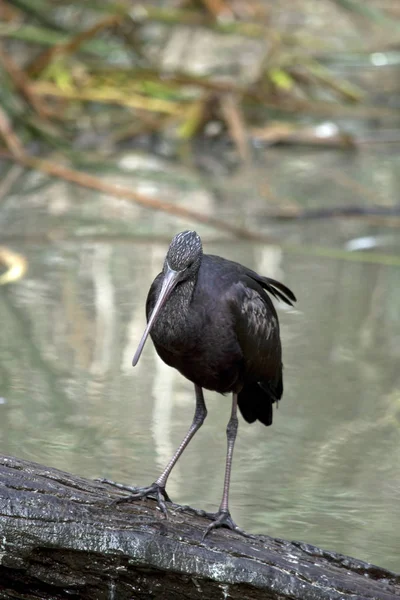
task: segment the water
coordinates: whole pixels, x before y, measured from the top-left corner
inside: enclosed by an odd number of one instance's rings
[[[203,226],[195,227],[203,237],[206,250],[234,259],[286,283],[299,297],[295,310],[279,305],[283,341],[285,393],[270,428],[240,420],[232,477],[231,510],[236,523],[251,531],[315,544],[400,571],[400,267],[321,256],[315,246],[343,249],[349,241],[364,237],[381,244],[379,251],[399,256],[400,239],[397,229],[375,221],[335,220],[274,225],[264,216],[270,192],[308,207],[396,201],[400,175],[399,154],[376,152],[349,153],[271,150],[234,174],[203,179],[199,174],[156,160],[146,169],[146,157],[132,156],[124,159],[132,171],[114,178],[128,186],[155,186],[158,195],[253,228],[255,224],[291,247],[236,242]],[[144,304],[150,283],[160,269],[170,237],[177,231],[194,225],[55,182],[45,185],[41,178],[32,174],[21,177],[0,206],[1,242],[28,257],[29,271],[20,282],[0,288],[0,451],[90,477],[108,477],[129,483],[148,485],[156,478],[189,426],[195,409],[192,385],[160,362],[149,342],[136,369],[132,369],[131,360],[145,325]],[[167,491],[175,501],[215,511],[221,498],[225,455],[225,429],[230,409],[230,398],[207,392],[208,418],[171,475]]]

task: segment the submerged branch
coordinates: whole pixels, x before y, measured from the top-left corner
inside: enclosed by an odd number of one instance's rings
[[[337,599],[392,600],[400,597],[400,577],[389,571],[365,562],[299,542],[292,542],[261,535],[249,539],[231,531],[219,530],[202,539],[208,519],[193,514],[191,508],[170,504],[168,521],[160,514],[153,499],[117,506],[113,503],[122,494],[109,486],[23,460],[2,456],[0,460],[0,526],[2,533],[0,574],[2,589],[12,597],[19,597],[21,588],[25,599],[59,600],[73,597],[94,600],[144,598],[164,599],[168,598],[221,600],[228,597],[234,600],[283,600]]]
[[[370,252],[351,252],[344,249],[319,246],[301,246],[284,243],[278,238],[266,234],[261,231],[236,226],[215,217],[186,208],[167,201],[149,197],[120,185],[115,185],[95,176],[79,171],[45,160],[38,159],[25,154],[18,156],[4,152],[0,152],[0,158],[14,161],[29,169],[35,169],[50,176],[72,183],[131,202],[135,203],[151,210],[158,210],[195,223],[200,223],[243,240],[278,245],[285,251],[294,253],[348,261],[400,266],[400,257],[396,255]],[[271,221],[279,219],[300,218],[301,213],[292,208],[264,216]]]
[[[187,219],[212,227],[220,231],[228,233],[242,239],[257,241],[262,241],[266,243],[277,243],[274,239],[264,234],[254,232],[242,227],[238,227],[216,218],[175,204],[167,201],[149,197],[120,185],[109,183],[97,177],[45,160],[35,158],[25,154],[18,156],[2,153],[0,157],[13,160],[30,169],[35,169],[52,177],[56,177],[66,181],[138,204],[152,210],[160,210],[180,218]]]

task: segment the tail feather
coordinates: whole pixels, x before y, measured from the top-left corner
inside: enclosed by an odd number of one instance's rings
[[[267,384],[254,383],[245,385],[238,395],[238,405],[243,417],[247,422],[252,423],[257,420],[267,426],[271,425],[273,420],[273,411],[272,404],[277,401],[281,397],[283,389],[281,378],[276,389],[273,392]]]

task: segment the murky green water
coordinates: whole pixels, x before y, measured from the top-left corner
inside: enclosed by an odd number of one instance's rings
[[[221,254],[285,282],[296,293],[299,301],[295,311],[280,306],[285,368],[285,392],[271,428],[240,422],[232,476],[231,511],[239,525],[251,531],[317,544],[400,571],[400,267],[318,256],[310,247],[323,246],[343,249],[348,241],[364,237],[382,244],[378,251],[399,256],[400,236],[397,229],[371,221],[341,220],[274,225],[264,217],[271,191],[309,206],[398,201],[400,153],[283,152],[274,150],[235,174],[215,176],[212,180],[160,161],[134,157],[128,162],[132,172],[112,179],[205,212],[211,212],[243,225],[256,226],[292,245],[292,249],[233,241],[203,226],[195,226],[203,237],[206,251]],[[144,305],[149,285],[159,271],[170,237],[177,231],[195,225],[58,183],[42,186],[40,177],[21,176],[0,207],[1,241],[29,259],[29,272],[16,284],[0,287],[0,451],[91,477],[103,476],[135,484],[150,484],[164,466],[190,424],[195,406],[192,385],[160,362],[149,342],[137,368],[131,369],[131,359],[145,324]],[[225,459],[225,430],[230,408],[230,399],[207,392],[208,418],[171,475],[168,490],[174,501],[215,511],[220,501]]]

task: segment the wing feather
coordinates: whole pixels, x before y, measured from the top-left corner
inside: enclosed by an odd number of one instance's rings
[[[275,381],[281,369],[281,349],[279,335],[279,324],[277,314],[270,298],[260,284],[250,277],[246,277],[241,281],[235,284],[232,291],[231,309],[235,317],[235,329],[238,341],[242,351],[245,365],[246,376],[249,380],[258,381]]]
[[[259,283],[264,288],[273,296],[291,306],[293,306],[293,302],[296,302],[296,298],[292,291],[288,287],[281,283],[271,278],[261,276],[256,273],[249,270],[248,275],[253,279]]]

